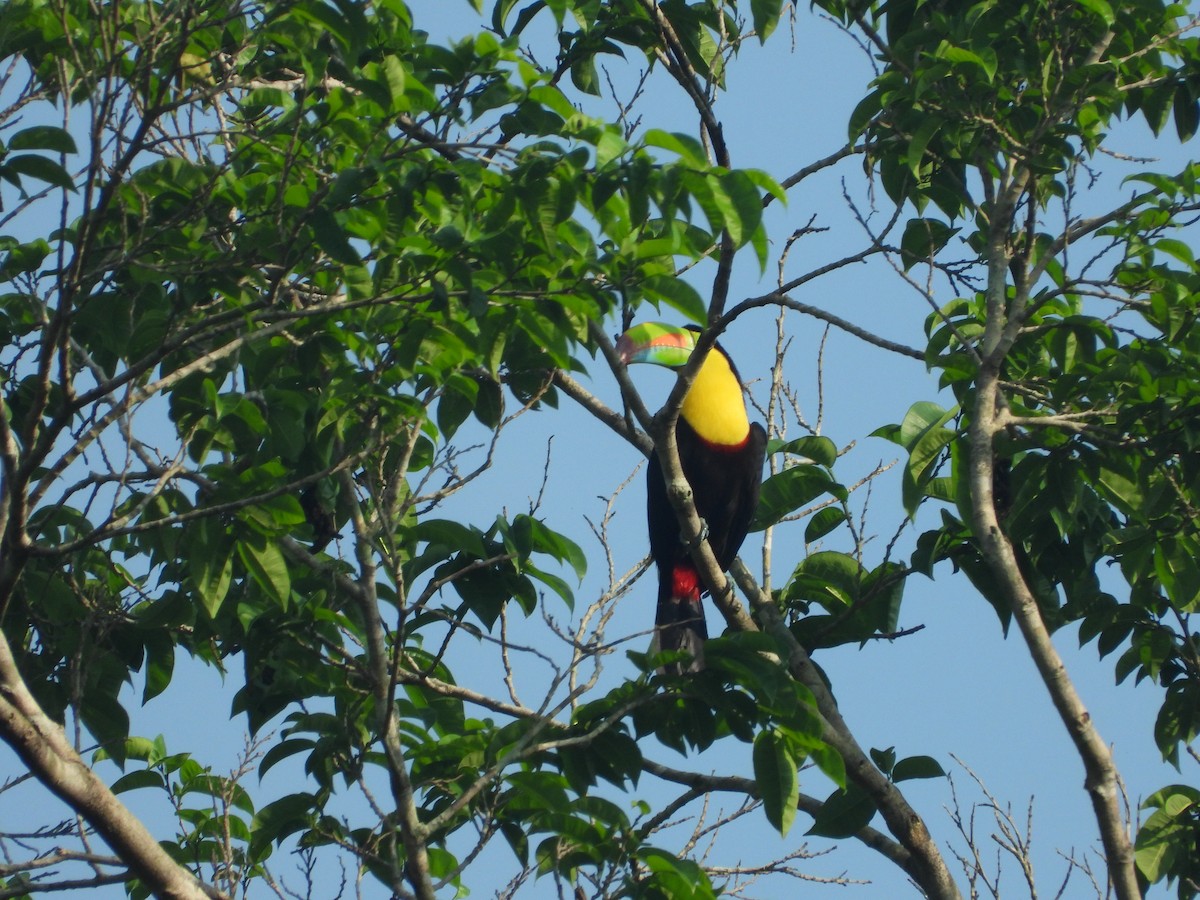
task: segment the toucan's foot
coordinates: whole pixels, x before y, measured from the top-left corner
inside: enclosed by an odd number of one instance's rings
[[[706,521],[701,516],[700,521],[700,529],[699,534],[694,541],[688,541],[682,533],[680,536],[680,543],[683,544],[689,553],[700,546],[700,544],[708,538],[710,531]]]

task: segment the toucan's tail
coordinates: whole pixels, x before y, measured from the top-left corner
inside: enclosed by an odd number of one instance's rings
[[[656,618],[656,649],[660,651],[681,650],[691,655],[692,661],[673,663],[664,670],[667,674],[680,674],[701,671],[704,667],[704,643],[708,636],[698,574],[689,561],[677,563],[672,571],[659,571],[659,591]]]

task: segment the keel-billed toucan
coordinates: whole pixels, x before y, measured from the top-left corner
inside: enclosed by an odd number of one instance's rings
[[[683,401],[676,427],[676,443],[683,473],[692,490],[695,508],[707,527],[707,539],[722,571],[731,565],[745,537],[758,501],[767,438],[763,426],[749,421],[738,372],[720,344],[715,344],[705,359]],[[681,540],[678,519],[668,499],[663,471],[657,456],[652,456],[647,470],[648,518],[651,554],[658,571],[659,584],[656,623],[657,644],[660,650],[684,649],[694,657],[689,672],[703,667],[702,648],[707,632],[701,597],[704,587],[685,543]],[[616,346],[623,363],[653,363],[674,368],[685,366],[695,346],[700,330],[645,322],[620,335]]]

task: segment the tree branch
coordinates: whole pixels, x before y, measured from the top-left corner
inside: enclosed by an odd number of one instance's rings
[[[42,784],[80,814],[121,858],[154,895],[172,900],[200,900],[204,898],[225,898],[222,893],[204,884],[170,857],[140,821],[117,798],[75,751],[61,726],[49,718],[29,691],[18,670],[6,636],[0,631],[0,733]]]
[[[1105,850],[1110,879],[1119,900],[1135,900],[1141,896],[1134,865],[1133,850],[1121,810],[1118,774],[1109,747],[1100,736],[1053,643],[1034,596],[1019,567],[1012,544],[1000,526],[994,493],[995,461],[994,438],[1010,424],[999,383],[1003,362],[1015,339],[1022,312],[1026,307],[1029,279],[1023,279],[1025,288],[1009,301],[1007,280],[1008,258],[1005,242],[1007,219],[998,215],[989,226],[987,313],[982,348],[983,358],[975,381],[975,400],[968,429],[969,453],[968,474],[972,504],[972,529],[995,583],[1006,593],[1015,619],[1044,684],[1080,756],[1086,772],[1085,786],[1091,800]],[[1010,185],[1008,209],[1016,208],[1012,191],[1023,181],[1019,176]]]
[[[737,793],[759,799],[758,784],[752,779],[736,776],[721,776],[681,771],[645,758],[642,765],[646,771],[664,780],[706,793],[717,791]],[[884,856],[901,868],[907,870],[911,863],[911,855],[902,845],[870,826],[865,826],[853,835],[860,842]],[[798,809],[815,818],[824,805],[823,800],[801,793],[797,805]]]
[[[931,898],[958,900],[960,894],[924,822],[895,785],[873,763],[859,745],[841,715],[836,703],[817,667],[784,622],[773,600],[762,592],[739,558],[731,568],[731,572],[750,602],[765,631],[773,637],[787,654],[785,664],[794,678],[812,692],[824,724],[821,738],[842,756],[848,776],[871,796],[893,835],[910,854],[905,869]]]

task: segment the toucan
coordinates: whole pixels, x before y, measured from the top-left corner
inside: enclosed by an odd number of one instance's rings
[[[682,471],[692,491],[695,507],[707,530],[706,538],[721,569],[728,570],[745,538],[757,504],[765,456],[766,434],[761,424],[750,422],[737,369],[719,342],[709,351],[682,403],[676,427],[676,439]],[[704,587],[686,544],[682,541],[677,517],[668,499],[664,475],[657,455],[652,455],[647,470],[647,504],[650,550],[659,577],[655,635],[659,650],[684,650],[692,656],[691,663],[666,667],[671,675],[703,669],[703,644],[708,634],[701,599]],[[682,328],[661,323],[641,323],[618,337],[616,350],[623,363],[652,363],[676,369],[686,365],[695,347],[700,330],[692,326]]]

